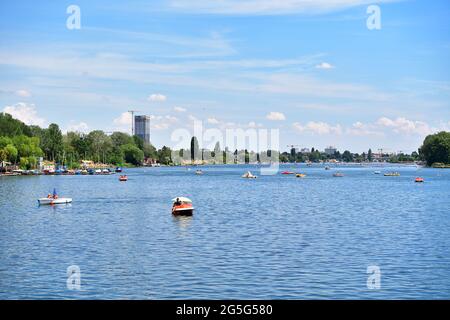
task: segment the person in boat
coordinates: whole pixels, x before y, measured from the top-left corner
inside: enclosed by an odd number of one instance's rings
[[[174,207],[179,206],[182,204],[182,203],[179,198],[177,198],[173,205]]]

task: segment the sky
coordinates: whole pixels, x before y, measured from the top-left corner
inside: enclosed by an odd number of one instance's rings
[[[194,120],[202,121],[204,128],[256,130],[279,129],[281,150],[288,150],[287,145],[323,149],[331,144],[342,151],[347,149],[356,152],[381,149],[392,152],[417,150],[426,135],[443,130],[450,131],[450,2],[446,0],[427,1],[305,0],[246,0],[68,1],[30,1],[16,0],[0,2],[0,111],[7,112],[26,123],[45,127],[54,122],[59,124],[62,130],[87,132],[98,129],[108,132],[131,130],[129,109],[151,116],[151,141],[158,147],[175,144],[171,137],[174,131],[181,128],[191,129]],[[366,23],[373,12],[367,13],[368,7],[374,4],[380,9],[380,29],[369,29]],[[67,20],[72,23],[70,4],[80,8],[80,28],[67,28]]]

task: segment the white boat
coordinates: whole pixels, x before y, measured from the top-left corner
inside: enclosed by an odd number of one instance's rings
[[[102,170],[100,169],[96,169],[95,172],[95,174],[101,174],[102,172]]]
[[[38,201],[39,205],[47,205],[64,204],[70,203],[72,202],[72,198],[39,198]]]
[[[242,174],[242,178],[253,179],[258,177],[254,175],[249,171],[247,171],[243,176]]]

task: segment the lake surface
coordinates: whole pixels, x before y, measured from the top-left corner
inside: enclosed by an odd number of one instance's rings
[[[202,167],[205,175],[199,176],[183,167],[128,169],[129,181],[120,183],[117,176],[60,176],[0,177],[0,299],[57,299],[270,299],[450,299],[450,170],[428,169],[412,167],[376,167],[348,166],[326,171],[323,166],[286,165],[281,168],[306,173],[307,177],[302,179],[287,175],[261,176],[257,179],[243,179],[239,177],[247,170],[260,174],[256,166],[218,166]],[[193,199],[196,210],[193,217],[172,217],[171,212],[171,199],[177,196],[187,196]],[[73,197],[73,204],[53,207],[37,205],[37,199],[52,191],[55,186],[60,196]],[[67,286],[67,267],[77,265],[81,273],[81,290],[69,290]],[[381,289],[367,289],[367,266],[378,266],[381,271]],[[374,170],[400,171],[401,177],[388,177],[373,174]],[[425,184],[413,183],[416,176],[425,177]],[[331,177],[338,170],[346,175],[342,178]]]

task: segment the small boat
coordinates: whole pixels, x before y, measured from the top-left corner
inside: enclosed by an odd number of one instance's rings
[[[298,173],[296,175],[297,178],[302,178],[306,177],[306,174]]]
[[[38,204],[41,205],[50,205],[63,204],[67,204],[72,202],[72,198],[62,198],[58,197],[57,193],[55,188],[53,191],[53,194],[48,194],[48,196],[44,198],[39,198],[38,200]]]
[[[384,176],[400,176],[400,173],[396,172],[392,172],[388,173],[385,173]]]
[[[242,174],[242,178],[253,179],[257,178],[258,177],[254,175],[249,171],[247,171],[243,176]]]
[[[330,168],[331,167],[327,166],[326,165],[325,170],[330,170]]]
[[[424,178],[420,177],[416,177],[415,180],[416,183],[423,183],[424,182]]]
[[[333,177],[344,177],[344,174],[339,172],[335,173],[334,172]]]
[[[117,173],[121,173],[122,172],[122,168],[120,167],[116,167],[115,172]]]
[[[288,171],[284,171],[282,172],[281,173],[281,174],[286,175],[296,174],[294,172]]]
[[[125,175],[121,175],[119,178],[119,181],[127,181],[128,179],[129,178]]]
[[[100,169],[96,169],[95,172],[95,174],[102,174],[102,170]]]
[[[51,198],[39,198],[38,201],[39,205],[50,205],[63,204],[67,204],[72,202],[72,198],[55,198],[57,199]]]
[[[194,208],[190,199],[185,197],[179,197],[172,199],[173,204],[172,209],[172,214],[175,215],[179,215],[190,216],[193,214]]]
[[[201,170],[196,170],[195,174],[198,175],[203,175],[203,171]]]
[[[374,170],[374,174],[381,174],[381,171],[377,171],[379,170],[375,171]]]
[[[111,173],[112,172],[108,169],[103,169],[102,172],[102,174],[106,174],[107,175]]]

